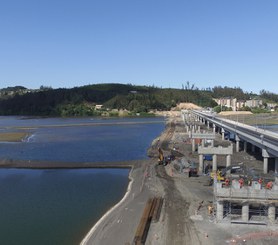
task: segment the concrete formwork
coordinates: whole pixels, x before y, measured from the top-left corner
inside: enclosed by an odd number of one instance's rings
[[[213,163],[212,170],[215,171],[217,170],[217,155],[227,155],[226,162],[226,166],[230,166],[231,164],[231,156],[233,153],[233,145],[231,144],[230,146],[226,147],[218,146],[220,147],[214,147],[210,146],[206,147],[200,146],[198,148],[198,154],[201,155],[213,155]],[[199,156],[199,171],[203,171],[203,161],[200,161],[201,158]]]
[[[229,215],[232,223],[232,217],[234,217],[232,209],[228,211],[224,208],[225,204],[229,204],[230,209],[232,207],[232,203],[241,206],[241,214],[237,214],[237,219],[233,219],[233,222],[240,223],[265,224],[274,225],[278,225],[277,215],[276,211],[278,206],[278,185],[274,185],[272,189],[268,189],[264,188],[259,184],[255,185],[256,183],[251,186],[246,186],[240,187],[237,182],[233,182],[232,186],[224,187],[219,181],[215,186],[214,190],[214,194],[216,202],[216,222],[223,222],[223,219],[229,220]],[[254,216],[256,220],[251,220],[252,213],[261,212],[260,207],[266,207],[261,217]],[[258,211],[254,210],[254,207],[258,207]]]

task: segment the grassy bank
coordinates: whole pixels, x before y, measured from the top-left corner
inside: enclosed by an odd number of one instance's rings
[[[242,115],[235,115],[223,116],[219,116],[221,117],[232,120],[242,123],[250,125],[274,125],[278,124],[278,114],[274,113],[262,113],[260,114]]]

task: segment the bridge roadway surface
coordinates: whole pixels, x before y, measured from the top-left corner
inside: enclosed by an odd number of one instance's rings
[[[241,140],[246,141],[264,150],[272,157],[278,157],[278,134],[270,131],[241,123],[227,119],[221,118],[218,117],[209,113],[193,110],[192,113],[196,115],[214,125],[221,128],[228,132],[232,133],[236,135],[236,140]]]

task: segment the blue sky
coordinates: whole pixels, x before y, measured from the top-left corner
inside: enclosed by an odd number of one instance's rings
[[[35,89],[42,85],[54,87],[71,87],[99,83],[128,83],[140,85],[154,85],[160,87],[180,88],[188,81],[201,89],[216,86],[241,87],[245,91],[258,93],[263,89],[278,93],[278,10],[278,1],[274,0],[159,0],[5,0],[0,0],[0,88],[19,85]]]

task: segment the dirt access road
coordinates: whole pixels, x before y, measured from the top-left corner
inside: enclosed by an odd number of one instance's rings
[[[182,244],[194,245],[203,244],[208,244],[207,238],[205,233],[198,230],[190,217],[195,211],[195,207],[198,207],[203,200],[197,195],[193,193],[194,191],[199,192],[201,197],[202,196],[210,200],[212,195],[210,187],[210,193],[208,196],[208,187],[203,188],[203,192],[199,186],[202,181],[207,182],[207,178],[199,179],[195,179],[192,186],[192,179],[186,179],[184,175],[177,175],[171,164],[165,166],[159,165],[153,166],[156,177],[159,181],[164,193],[164,205],[162,210],[160,222],[157,224],[152,224],[151,226],[146,244],[173,244],[177,245]],[[157,144],[153,144],[152,150],[148,154],[154,158],[157,153],[157,148],[161,147],[165,154],[170,154],[172,147],[171,148],[173,141],[177,144],[175,136],[176,126],[175,120],[170,120],[166,127]],[[152,177],[147,185],[151,186],[154,181]],[[177,156],[183,156],[182,152],[177,152]]]

